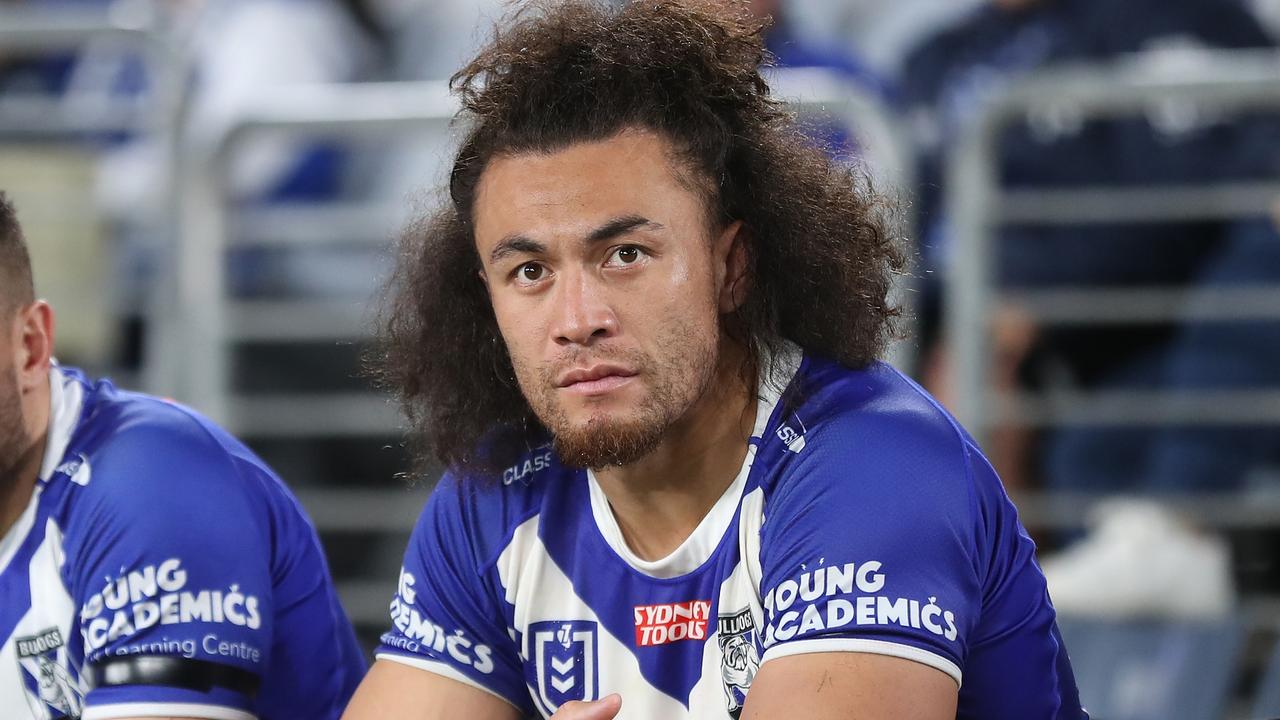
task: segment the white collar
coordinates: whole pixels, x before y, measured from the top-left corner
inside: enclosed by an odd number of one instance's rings
[[[72,435],[79,422],[83,403],[84,393],[82,385],[64,375],[56,364],[50,369],[50,411],[46,445],[39,476],[41,482],[47,481],[61,463]]]
[[[76,381],[67,379],[55,364],[49,372],[50,392],[50,411],[45,450],[37,483],[26,508],[14,524],[0,539],[0,573],[7,567],[15,553],[34,525],[35,515],[45,483],[61,463],[72,434],[78,423],[83,403],[83,387]]]

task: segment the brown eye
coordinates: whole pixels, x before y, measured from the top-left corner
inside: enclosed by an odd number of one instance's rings
[[[543,272],[542,266],[535,263],[526,263],[519,268],[518,273],[522,280],[533,282],[541,279]]]
[[[609,264],[615,266],[624,266],[634,264],[640,260],[643,255],[644,251],[635,246],[623,246],[613,250],[609,258]]]

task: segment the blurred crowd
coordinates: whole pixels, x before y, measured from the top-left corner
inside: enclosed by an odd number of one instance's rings
[[[916,186],[905,189],[918,262],[915,375],[946,403],[951,392],[943,290],[957,278],[946,203],[948,158],[988,103],[1023,76],[1051,66],[1108,62],[1142,51],[1267,50],[1280,38],[1280,1],[1256,0],[752,0],[751,11],[774,19],[766,40],[779,65],[831,69],[897,114],[914,150]],[[146,17],[188,50],[183,142],[198,143],[224,133],[244,102],[279,87],[318,83],[443,79],[457,69],[508,7],[497,0],[0,0],[0,10],[101,8]],[[1133,116],[1099,121],[1065,105],[1012,124],[999,139],[1001,184],[1008,188],[1154,187],[1280,179],[1280,112],[1240,114],[1192,103],[1170,103]],[[1001,302],[991,320],[996,345],[990,382],[1003,391],[1280,390],[1280,319],[1048,326],[1012,302]],[[1016,225],[1000,228],[995,282],[1003,289],[1183,287],[1189,308],[1201,291],[1280,286],[1280,197],[1272,213],[1231,220]],[[1010,489],[1148,493],[1275,489],[1280,471],[1280,424],[1167,424],[999,428],[990,436],[991,453]],[[236,203],[245,207],[386,200],[391,205],[440,181],[448,134],[442,133],[382,148],[327,139],[258,138],[242,146],[228,170],[227,184]],[[170,149],[147,132],[100,132],[83,137],[98,150],[87,191],[111,237],[111,300],[119,317],[141,317],[164,254],[164,236],[155,223],[173,165],[162,161]],[[80,109],[92,97],[145,98],[156,82],[132,49],[106,42],[54,54],[13,53],[0,46],[0,100],[34,92],[74,100]],[[371,291],[384,258],[380,251],[344,251],[292,245],[286,252],[244,248],[232,259],[230,285],[241,296]],[[1224,562],[1221,548],[1171,544],[1165,521],[1131,509],[1117,512],[1126,527],[1158,527],[1155,551],[1206,555],[1206,573]],[[29,137],[0,130],[0,142],[11,149]],[[127,343],[115,360],[137,362]],[[1077,565],[1096,569],[1100,550]],[[10,167],[0,182],[11,182],[24,174]]]

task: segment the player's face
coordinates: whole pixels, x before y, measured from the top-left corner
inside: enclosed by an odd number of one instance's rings
[[[16,466],[25,452],[27,444],[25,423],[16,361],[14,336],[18,329],[17,319],[10,314],[0,326],[0,489],[7,485]]]
[[[511,356],[519,385],[542,422],[553,432],[560,457],[571,464],[592,467],[633,462],[648,453],[707,390],[715,374],[720,342],[719,320],[730,237],[710,230],[703,198],[677,177],[669,142],[652,132],[628,131],[607,140],[573,145],[555,152],[521,154],[493,159],[481,177],[474,209],[476,243],[498,324]]]

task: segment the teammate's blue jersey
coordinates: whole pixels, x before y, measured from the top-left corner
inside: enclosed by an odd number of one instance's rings
[[[623,719],[738,717],[759,665],[787,655],[817,652],[865,652],[907,658],[944,672],[959,685],[958,717],[991,719],[1085,718],[1033,546],[995,474],[970,437],[918,387],[882,363],[860,372],[794,354],[776,386],[799,383],[803,400],[778,402],[782,389],[763,384],[753,436],[740,474],[686,542],[662,561],[644,561],[629,550],[603,493],[590,472],[564,467],[549,448],[536,449],[497,478],[442,478],[412,536],[378,657],[434,672],[493,693],[527,714],[550,716],[563,702],[621,693]]]
[[[19,520],[0,541],[0,716],[6,719],[180,717],[230,719],[338,718],[365,669],[351,626],[337,600],[316,533],[287,489],[265,464],[231,436],[186,408],[151,397],[119,391],[107,382],[92,383],[76,370],[55,367],[51,373],[52,409],[45,454],[34,496]],[[151,669],[134,661],[140,656],[167,658]]]

